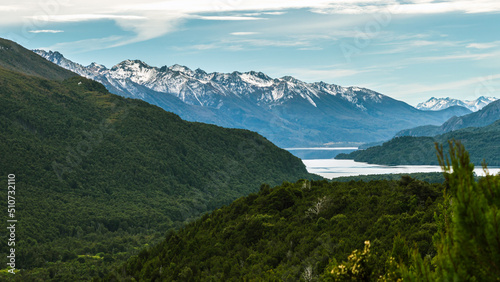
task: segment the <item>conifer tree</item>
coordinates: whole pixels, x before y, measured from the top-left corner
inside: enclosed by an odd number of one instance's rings
[[[409,268],[401,267],[404,280],[419,281],[500,281],[500,175],[493,176],[488,174],[486,164],[482,165],[487,175],[476,182],[473,171],[475,166],[470,163],[469,154],[460,142],[449,142],[450,150],[450,158],[444,156],[442,146],[436,145],[439,161],[443,169],[447,185],[440,215],[435,216],[440,228],[433,239],[438,253],[432,260],[432,265],[425,261],[415,251],[413,264]]]

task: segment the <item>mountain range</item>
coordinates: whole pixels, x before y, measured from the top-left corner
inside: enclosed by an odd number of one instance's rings
[[[467,108],[473,112],[477,111],[481,109],[485,106],[494,101],[499,100],[494,97],[486,97],[482,96],[474,100],[460,100],[447,97],[448,98],[437,98],[433,97],[426,101],[417,105],[417,109],[434,111],[438,110],[442,110],[454,106],[459,106]]]
[[[127,97],[140,99],[177,114],[185,120],[214,124],[226,127],[247,129],[258,132],[271,141],[281,147],[313,146],[334,142],[369,142],[389,139],[400,130],[427,124],[438,125],[453,116],[460,116],[471,112],[462,107],[452,107],[439,111],[422,111],[402,102],[368,89],[356,87],[344,87],[323,82],[307,83],[289,76],[278,78],[272,78],[261,72],[208,73],[200,69],[193,70],[179,65],[156,67],[150,66],[140,60],[126,60],[109,69],[95,62],[86,67],[71,61],[58,52],[35,50],[34,52],[56,64],[83,76],[100,82],[112,93]]]
[[[456,116],[451,118],[441,125],[440,126],[430,125],[421,126],[400,131],[394,137],[407,136],[433,136],[468,127],[483,127],[491,124],[500,119],[500,99],[489,104],[480,110],[463,116],[458,117]]]

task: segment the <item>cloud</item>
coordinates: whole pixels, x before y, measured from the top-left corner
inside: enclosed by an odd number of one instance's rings
[[[257,32],[233,32],[231,33],[230,34],[230,35],[241,36],[251,35],[260,34]]]
[[[363,73],[368,72],[368,70],[350,69],[335,68],[329,69],[323,69],[289,68],[276,72],[276,73],[280,72],[284,75],[290,75],[304,81],[311,82],[325,81],[330,82],[334,82],[336,79],[345,77],[354,76]]]
[[[298,50],[311,51],[316,51],[323,50],[323,48],[321,47],[301,47],[303,48],[299,48]]]
[[[33,33],[61,33],[65,31],[61,30],[31,30],[28,32]]]
[[[57,50],[61,52],[66,53],[66,51],[70,52],[74,54],[90,51],[103,49],[110,48],[110,46],[115,46],[121,44],[121,42],[125,42],[127,39],[121,36],[109,36],[111,37],[88,39],[71,42],[58,43],[54,45],[40,48],[38,49],[49,50]]]
[[[282,15],[287,13],[285,12],[265,12],[262,14],[269,15]]]
[[[227,21],[238,21],[257,20],[265,20],[265,18],[254,17],[234,16],[195,16],[194,18],[205,20]]]
[[[125,30],[134,32],[135,36],[124,39],[116,46],[147,40],[178,30],[184,22],[190,19],[225,21],[238,21],[261,20],[274,16],[279,16],[294,9],[307,9],[315,13],[346,15],[379,13],[404,14],[427,14],[459,12],[464,13],[477,13],[500,12],[500,2],[496,0],[486,0],[468,1],[464,0],[435,2],[433,1],[411,0],[400,3],[395,0],[295,0],[255,0],[251,1],[235,0],[152,0],[145,2],[139,2],[135,0],[110,0],[106,1],[98,0],[61,0],[37,2],[33,0],[18,0],[15,5],[0,5],[0,11],[5,12],[0,19],[0,26],[26,25],[26,21],[31,22],[33,30],[44,30],[47,23],[83,22],[103,20],[112,20]]]
[[[486,43],[473,43],[469,44],[466,46],[467,48],[482,49],[488,49],[498,47],[500,46],[500,41],[494,41],[496,42]]]
[[[484,85],[485,81],[491,81],[500,79],[500,74],[493,74],[495,75],[476,77],[443,83],[435,84],[427,85],[429,84],[421,84],[405,85],[400,87],[397,91],[398,96],[407,96],[413,94],[419,94],[428,92],[439,91],[464,90],[462,89],[468,86],[474,86],[478,87]]]
[[[359,0],[349,1],[345,0],[343,1],[334,1],[325,7],[312,9],[315,12],[325,14],[363,14],[384,13],[388,12],[392,14],[437,14],[458,12],[467,13],[498,13],[500,10],[500,2],[493,0],[488,0],[468,1],[464,0],[452,1],[423,1],[415,0],[402,2],[381,0]]]
[[[146,19],[146,17],[130,15],[121,15],[99,14],[69,14],[67,15],[41,15],[29,17],[28,18],[38,21],[54,22],[58,22],[62,23],[67,22],[80,22],[100,20],[141,20]]]
[[[385,38],[381,38],[386,42],[380,43],[373,43],[375,45],[383,47],[383,50],[374,51],[365,53],[368,55],[390,55],[412,51],[416,51],[429,52],[431,47],[435,47],[442,51],[445,48],[464,48],[464,42],[458,41],[434,40],[426,40],[422,39],[412,40],[410,35],[406,37],[410,40],[400,40],[398,37],[388,36]],[[416,35],[412,38],[418,38],[418,36],[424,36],[422,35]],[[445,58],[448,56],[439,56]]]
[[[489,53],[460,53],[445,55],[428,56],[418,57],[408,59],[408,63],[414,64],[418,63],[435,62],[439,61],[458,60],[481,60],[491,58],[497,58],[500,54],[500,52],[491,52]]]
[[[0,11],[4,12],[13,11],[19,10],[21,8],[18,6],[4,5],[0,5]]]

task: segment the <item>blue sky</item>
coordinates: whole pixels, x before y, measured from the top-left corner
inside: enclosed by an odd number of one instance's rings
[[[209,72],[262,71],[274,78],[289,75],[308,82],[323,81],[340,85],[365,87],[414,105],[431,97],[452,97],[462,99],[475,99],[482,95],[500,98],[500,2],[496,0],[460,1],[409,0],[405,1],[388,0],[258,0],[254,1],[238,0],[120,0],[36,0],[20,0],[0,3],[0,37],[11,39],[31,49],[38,48],[62,52],[69,59],[85,65],[95,61],[110,67],[126,59],[140,59],[153,66],[180,64],[194,69],[200,68]]]

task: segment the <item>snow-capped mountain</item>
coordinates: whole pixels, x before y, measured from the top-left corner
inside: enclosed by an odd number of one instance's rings
[[[82,76],[101,82],[110,92],[127,97],[141,99],[175,113],[186,120],[210,123],[228,127],[243,128],[259,132],[276,144],[283,147],[310,145],[318,145],[329,142],[372,141],[389,138],[399,130],[424,124],[440,124],[452,116],[467,114],[468,110],[461,108],[456,108],[434,112],[418,110],[405,103],[368,89],[356,87],[344,87],[323,82],[307,83],[292,77],[272,78],[261,72],[208,73],[200,69],[192,70],[184,66],[177,65],[158,67],[151,66],[139,60],[126,60],[108,69],[101,65],[94,63],[88,66],[83,66],[67,59],[57,52],[35,50],[34,52],[55,63]]]
[[[135,86],[129,87],[128,83],[132,82],[157,92],[173,94],[184,102],[192,105],[211,106],[217,106],[219,101],[213,100],[214,96],[227,96],[246,97],[261,105],[273,106],[282,104],[291,99],[302,98],[313,106],[318,107],[314,101],[322,96],[331,95],[340,97],[362,110],[366,110],[364,103],[368,100],[378,104],[384,96],[371,90],[355,87],[344,87],[322,83],[306,83],[289,76],[274,79],[261,72],[252,71],[243,73],[238,72],[228,73],[207,73],[200,69],[194,71],[184,66],[174,65],[169,67],[165,66],[160,68],[150,66],[140,60],[126,60],[108,69],[101,65],[94,63],[86,67],[66,59],[59,52],[47,52],[40,50],[35,50],[34,52],[55,63],[82,76],[99,81],[105,84],[109,83],[115,87],[135,93]]]
[[[482,96],[477,99],[468,101],[469,100],[461,100],[449,98],[450,97],[444,98],[437,98],[433,97],[426,101],[417,105],[416,109],[427,110],[433,110],[431,111],[442,110],[448,108],[452,106],[458,106],[465,107],[474,112],[481,110],[485,106],[492,102],[499,100],[494,97],[486,97]]]

